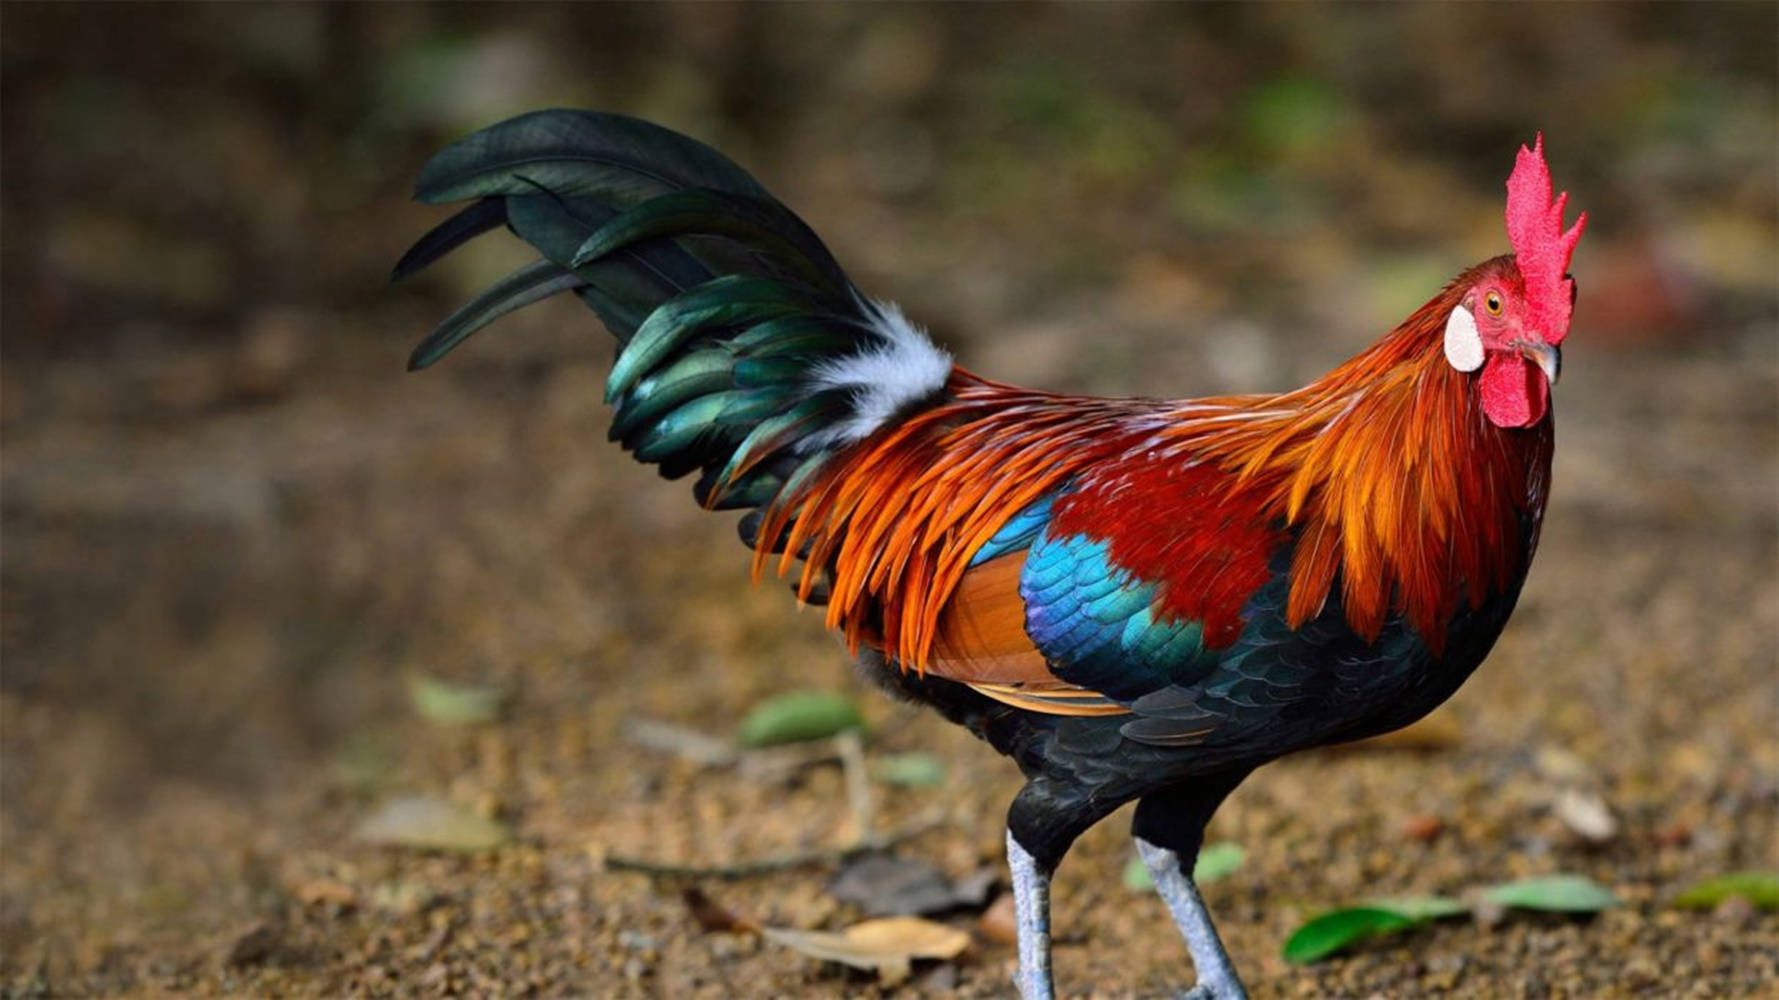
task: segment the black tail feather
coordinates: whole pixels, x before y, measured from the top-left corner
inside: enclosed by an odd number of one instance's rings
[[[506,223],[507,217],[504,199],[487,196],[450,217],[423,236],[400,259],[393,270],[391,280],[399,282],[423,269],[475,237]]]
[[[860,294],[814,232],[738,166],[705,145],[635,118],[593,112],[543,111],[518,117],[464,137],[443,150],[423,169],[415,196],[426,203],[477,199],[422,237],[395,267],[396,278],[408,277],[471,239],[504,223],[542,255],[456,311],[414,350],[409,367],[426,368],[500,315],[570,289],[598,314],[621,345],[606,391],[616,411],[612,437],[670,479],[702,470],[694,494],[713,509],[759,508],[805,487],[837,451],[876,425],[858,414],[895,412],[895,404],[937,395],[949,372],[949,360],[894,311],[875,306]],[[749,517],[743,534],[758,532],[760,520]]]
[[[559,293],[586,285],[585,279],[547,260],[540,260],[515,271],[452,313],[410,353],[408,370],[420,370],[432,364],[485,325],[501,316]]]

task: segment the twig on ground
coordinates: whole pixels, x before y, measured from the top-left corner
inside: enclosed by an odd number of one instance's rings
[[[833,741],[821,741],[806,745],[794,745],[746,751],[742,753],[737,762],[737,773],[752,780],[765,781],[781,780],[794,773],[810,767],[842,762]]]
[[[743,755],[726,741],[689,728],[655,720],[639,719],[630,721],[624,728],[623,735],[632,742],[645,748],[678,756],[706,766],[732,766]]]
[[[914,820],[882,834],[863,837],[839,846],[798,851],[723,864],[704,865],[661,863],[644,859],[610,855],[603,858],[607,870],[636,872],[658,877],[677,877],[738,879],[819,864],[833,864],[843,862],[857,855],[885,849],[942,825],[943,817],[938,811],[931,811]]]
[[[733,767],[741,776],[760,781],[776,780],[808,767],[841,761],[838,745],[828,740],[810,745],[746,749],[734,747],[728,741],[691,728],[656,720],[641,719],[631,721],[624,727],[623,736],[631,742],[648,749],[682,758],[706,767],[719,768]]]
[[[634,720],[625,727],[625,736],[636,744],[713,767],[735,767],[739,773],[755,779],[766,779],[818,764],[839,763],[844,775],[850,822],[844,844],[713,865],[673,864],[620,856],[606,856],[603,863],[608,870],[637,872],[660,877],[741,878],[812,865],[843,862],[859,854],[881,850],[940,825],[941,815],[934,810],[906,825],[880,835],[874,832],[874,797],[863,740],[858,730],[847,730],[813,746],[739,750],[717,738],[689,728],[652,720]]]
[[[869,772],[865,758],[863,740],[857,730],[846,730],[836,735],[833,741],[838,753],[844,776],[852,825],[851,836],[856,841],[864,841],[872,835],[874,817],[874,804]]]

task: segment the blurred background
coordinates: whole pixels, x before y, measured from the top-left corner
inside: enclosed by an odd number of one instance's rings
[[[845,838],[842,777],[822,766],[763,781],[634,745],[621,723],[644,717],[727,736],[751,704],[793,687],[858,692],[876,753],[929,753],[944,765],[936,787],[878,789],[885,824],[939,805],[946,822],[902,848],[955,875],[996,863],[1013,768],[951,727],[864,692],[835,644],[772,583],[750,588],[730,517],[711,517],[604,441],[607,338],[574,302],[553,301],[510,318],[422,376],[403,374],[405,353],[442,315],[525,256],[490,237],[399,288],[385,278],[405,245],[443,214],[406,200],[424,158],[460,133],[537,106],[588,106],[647,116],[725,149],[814,226],[866,291],[898,300],[976,371],[1050,389],[1177,396],[1293,388],[1361,349],[1469,264],[1505,251],[1501,189],[1517,146],[1543,129],[1555,179],[1591,217],[1573,268],[1582,291],[1560,391],[1556,488],[1539,561],[1508,634],[1422,747],[1293,758],[1250,780],[1211,828],[1247,850],[1245,866],[1206,894],[1256,995],[1753,996],[1776,975],[1772,911],[1671,909],[1673,895],[1701,878],[1779,865],[1779,16],[1774,4],[1309,6],[139,5],[8,3],[0,43],[0,360],[0,992],[7,996],[185,994],[841,995],[874,987],[785,950],[696,929],[670,885],[602,869],[606,852],[715,863]],[[1589,873],[1625,903],[1593,920],[1446,925],[1306,969],[1279,960],[1278,944],[1307,913],[1381,891],[1426,893],[1552,870]],[[1087,837],[1058,881],[1059,982],[1104,996],[1159,995],[1190,980],[1189,963],[1155,902],[1127,903],[1121,819]],[[358,824],[393,795],[425,795],[508,831],[494,852],[406,851],[361,844]],[[826,891],[820,867],[713,890],[778,924],[837,927],[858,914]],[[986,935],[966,961],[917,977],[909,991],[1004,994],[1011,949]],[[427,696],[495,695],[497,719],[468,725]],[[1607,811],[1605,827],[1564,813],[1571,792]]]

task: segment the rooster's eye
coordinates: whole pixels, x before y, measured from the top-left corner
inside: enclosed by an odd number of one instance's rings
[[[1501,315],[1502,309],[1502,303],[1499,294],[1495,292],[1489,292],[1485,298],[1485,307],[1488,313],[1493,316],[1497,316]]]

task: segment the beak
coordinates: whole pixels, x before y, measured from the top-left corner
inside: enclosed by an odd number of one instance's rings
[[[1544,372],[1550,385],[1555,386],[1559,380],[1561,369],[1561,352],[1557,346],[1535,341],[1521,340],[1515,344],[1522,356],[1533,362]]]

